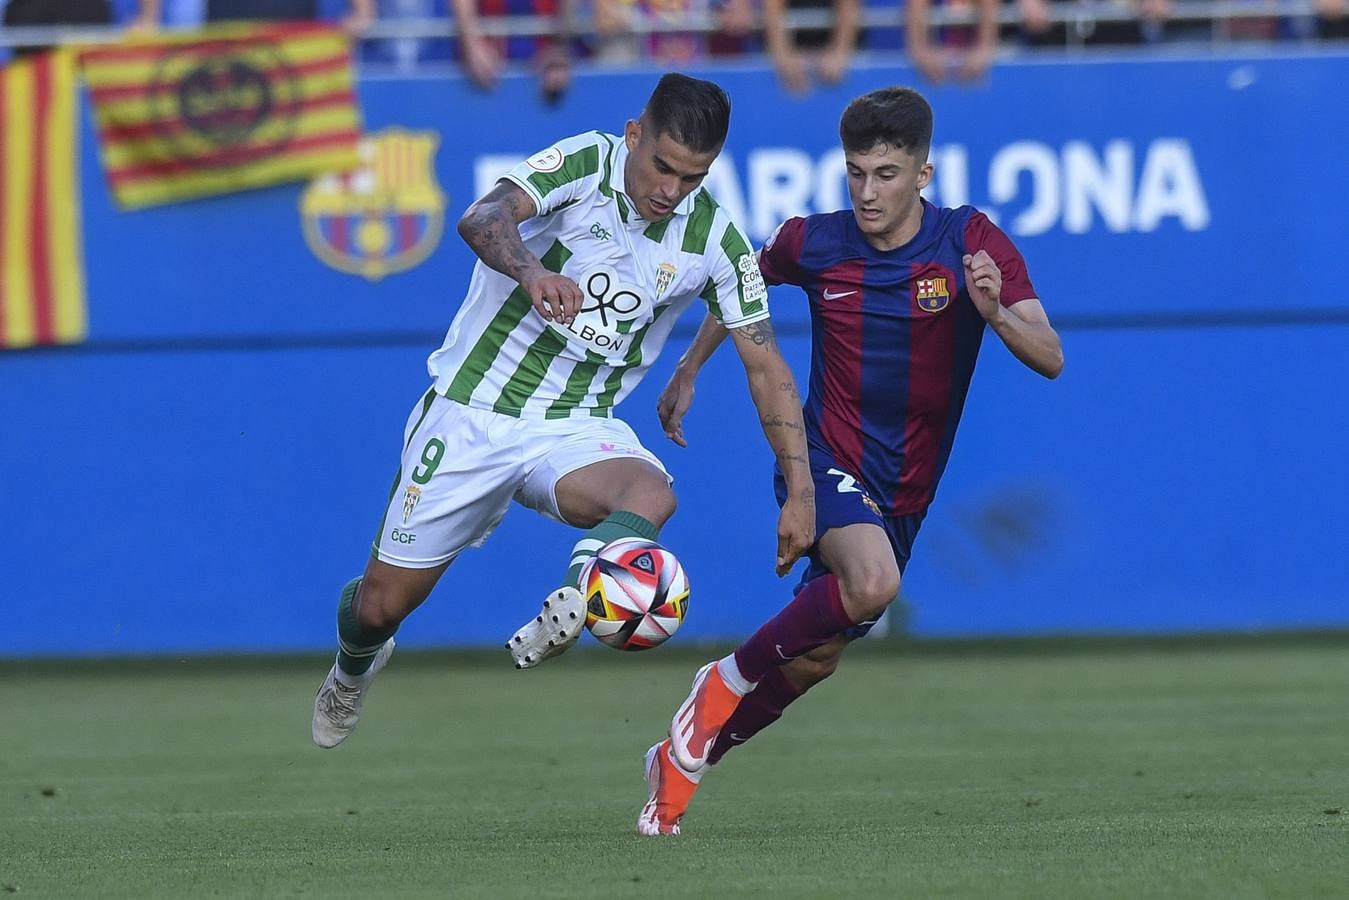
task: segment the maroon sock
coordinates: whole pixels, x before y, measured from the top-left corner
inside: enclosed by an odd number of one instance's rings
[[[832,574],[826,574],[807,583],[789,604],[767,622],[735,651],[735,661],[744,679],[750,682],[759,682],[772,670],[798,656],[824,644],[854,624],[843,607],[837,577]]]
[[[779,668],[774,668],[740,702],[731,717],[721,729],[708,756],[708,764],[715,764],[728,750],[745,742],[781,717],[786,707],[803,695],[788,680]]]

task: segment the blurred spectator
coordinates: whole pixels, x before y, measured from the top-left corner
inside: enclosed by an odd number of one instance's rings
[[[668,67],[680,67],[708,56],[732,56],[748,52],[752,46],[753,9],[749,0],[593,0],[590,6],[595,37],[587,43],[591,54],[597,61],[624,64],[645,61]],[[678,27],[695,18],[710,18],[717,24],[713,31],[682,30]]]
[[[458,38],[458,46],[460,61],[465,71],[477,86],[490,89],[496,86],[503,64],[503,57],[514,49],[518,58],[533,58],[535,47],[515,48],[511,44],[518,39],[507,37],[493,41],[485,37],[481,31],[476,0],[452,0]],[[510,11],[503,9],[492,13],[496,15],[510,15]]]
[[[406,72],[426,62],[446,62],[457,58],[468,76],[477,86],[489,90],[495,88],[507,62],[533,66],[538,73],[541,91],[547,102],[558,102],[570,85],[571,75],[569,44],[570,22],[567,10],[559,0],[378,0],[378,16],[381,21],[425,21],[453,17],[456,27],[456,39],[417,37],[383,38],[365,41],[361,56],[368,62],[390,65]],[[552,20],[551,35],[522,34],[497,37],[484,34],[483,19],[526,16]]]
[[[456,19],[460,35],[460,57],[465,70],[477,85],[488,88],[495,86],[504,61],[524,63],[533,66],[538,76],[541,95],[548,104],[560,102],[571,82],[571,39],[570,6],[566,0],[453,0]],[[552,34],[538,35],[513,35],[499,38],[483,36],[479,20],[487,18],[507,18],[512,16],[531,16],[553,20]]]
[[[1062,24],[1055,24],[1051,18],[1053,5],[1051,0],[1018,0],[1017,6],[1020,23],[1019,29],[1022,42],[1032,46],[1054,45],[1060,41],[1066,42],[1066,31]]]
[[[1046,0],[1018,0],[1022,42],[1031,46],[1063,46],[1069,43],[1092,46],[1149,44],[1159,42],[1172,36],[1171,20],[1173,13],[1171,0],[1126,0],[1123,9],[1133,12],[1135,16],[1122,20],[1098,20],[1089,13],[1099,5],[1080,2],[1056,4]],[[1050,22],[1050,12],[1056,6],[1065,10],[1081,9],[1083,14],[1070,23]]]
[[[863,28],[858,43],[862,50],[883,53],[889,58],[901,55],[905,48],[902,7],[904,0],[864,0],[862,8],[864,19],[869,18],[874,22],[884,22],[880,25],[874,24]]]
[[[974,26],[948,26],[936,29],[935,40],[930,21],[931,0],[907,0],[905,29],[907,49],[911,61],[931,82],[940,83],[952,74],[964,81],[976,80],[988,70],[996,54],[998,33],[998,0],[954,0],[946,5],[951,10],[967,10],[973,5],[976,20]]]
[[[653,30],[653,26],[681,24],[697,7],[697,0],[593,0],[594,47],[596,60],[609,63],[632,63],[645,58],[666,66],[681,67],[701,55],[701,35],[691,31]]]
[[[756,51],[758,47],[753,35],[755,10],[751,0],[723,0],[712,5],[717,22],[717,29],[707,36],[707,48],[709,55],[716,57],[737,56]]]
[[[76,25],[110,25],[120,20],[112,0],[8,0],[3,9],[3,24],[8,27]],[[140,30],[153,29],[158,24],[161,0],[140,0],[127,24],[128,29]],[[48,46],[21,46],[13,48],[13,55],[20,56],[47,50]]]
[[[1246,40],[1265,41],[1277,40],[1284,36],[1285,26],[1283,20],[1272,14],[1268,16],[1258,17],[1242,16],[1238,18],[1219,18],[1213,20],[1207,35],[1223,41],[1242,41]],[[1266,6],[1274,7],[1274,0],[1263,0]],[[1225,5],[1231,4],[1231,0],[1226,0]]]
[[[250,20],[269,21],[308,21],[328,18],[321,7],[320,0],[206,0],[204,18],[208,22]],[[375,18],[374,0],[350,0],[349,7],[341,17],[341,25],[351,33],[358,34],[366,30]]]
[[[764,0],[764,19],[766,44],[781,83],[792,93],[802,93],[808,89],[813,75],[826,83],[836,83],[846,75],[857,46],[860,20],[860,0]],[[833,28],[789,28],[787,20],[788,11],[833,9]]]
[[[1325,39],[1342,39],[1349,38],[1349,2],[1345,0],[1317,0],[1316,30],[1318,37]]]
[[[361,57],[364,61],[391,66],[403,72],[408,72],[425,63],[450,61],[453,57],[451,40],[447,38],[415,37],[366,39],[361,46]],[[377,0],[376,17],[379,22],[418,21],[433,21],[445,18],[447,14],[445,0]]]

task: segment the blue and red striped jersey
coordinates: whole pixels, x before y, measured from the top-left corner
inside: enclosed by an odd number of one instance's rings
[[[962,257],[983,249],[994,259],[1002,273],[1001,305],[1007,307],[1036,295],[1020,253],[998,227],[974,207],[941,208],[924,201],[922,224],[916,236],[904,246],[888,251],[875,250],[864,238],[851,210],[790,219],[779,228],[760,252],[760,268],[768,283],[800,285],[810,304],[813,343],[809,387],[803,415],[810,444],[831,453],[842,469],[860,481],[888,515],[904,515],[927,509],[947,463],[986,325],[966,292]]]

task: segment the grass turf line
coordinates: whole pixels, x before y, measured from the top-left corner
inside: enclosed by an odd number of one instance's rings
[[[444,657],[397,656],[378,681],[356,736],[336,751],[315,750],[307,738],[311,699],[325,666],[255,660],[243,669],[187,663],[32,670],[8,665],[0,700],[0,896],[37,897],[931,897],[1341,897],[1349,880],[1349,723],[1343,692],[1349,680],[1349,644],[1246,643],[1221,647],[1148,648],[1127,652],[858,653],[778,724],[707,775],[678,840],[639,839],[631,830],[644,796],[639,759],[684,694],[696,660],[687,653],[572,653],[536,671],[515,672],[504,662],[447,665]]]

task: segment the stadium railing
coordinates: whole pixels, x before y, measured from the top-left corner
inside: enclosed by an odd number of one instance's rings
[[[1297,26],[1311,20],[1317,12],[1315,0],[1180,0],[1174,3],[1167,21],[1211,26],[1209,42],[1219,48],[1228,44],[1232,23],[1255,20],[1273,20],[1292,25],[1291,34],[1311,36],[1311,29]],[[1053,4],[1048,21],[1066,27],[1068,47],[1082,47],[1095,25],[1138,21],[1138,13],[1128,4],[1114,0],[1086,0],[1079,2]],[[0,29],[0,48],[35,45],[115,43],[125,37],[127,30],[119,26],[27,26]],[[456,37],[458,30],[452,18],[386,19],[377,21],[357,37],[362,41],[393,39],[440,39]],[[485,16],[479,21],[482,34],[495,37],[553,35],[558,21],[550,16]],[[714,33],[719,27],[714,15],[692,12],[678,22],[633,20],[629,33],[640,36],[660,32]],[[899,29],[902,25],[901,7],[869,7],[862,10],[862,29]],[[787,15],[790,28],[818,28],[831,26],[834,17],[829,10],[796,10]],[[930,10],[929,19],[933,27],[974,24],[974,10],[939,7]],[[1022,21],[1016,6],[1004,5],[999,12],[1000,25],[1014,28]],[[570,20],[572,36],[593,34],[589,15],[577,15]],[[762,29],[762,18],[755,20],[752,32]],[[164,28],[167,33],[186,29]]]

